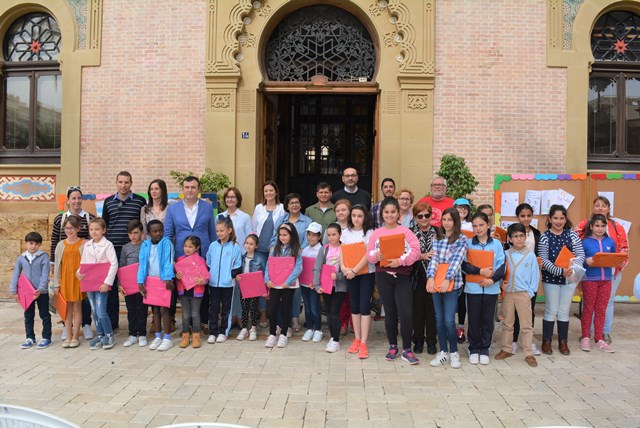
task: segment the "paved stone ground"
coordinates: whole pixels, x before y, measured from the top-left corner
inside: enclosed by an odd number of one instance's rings
[[[63,417],[84,427],[155,427],[167,424],[200,421],[234,423],[254,427],[500,427],[560,425],[608,427],[640,427],[640,305],[617,304],[613,338],[617,353],[583,352],[578,350],[579,321],[572,318],[570,335],[571,356],[538,356],[539,366],[533,369],[525,365],[522,352],[506,361],[493,361],[487,366],[471,366],[464,355],[462,369],[431,368],[425,353],[419,366],[411,366],[402,361],[388,362],[383,359],[387,348],[382,322],[375,322],[369,360],[361,361],[346,353],[346,346],[335,355],[325,353],[323,344],[302,343],[298,332],[286,349],[264,349],[265,330],[256,342],[230,340],[223,344],[205,345],[199,350],[174,348],[164,354],[139,347],[122,348],[126,330],[117,335],[118,346],[111,350],[90,351],[86,341],[76,350],[61,349],[59,340],[60,326],[54,326],[54,345],[46,350],[20,350],[19,345],[24,339],[22,314],[17,303],[0,302],[0,402],[31,407]],[[538,305],[537,332],[543,305]],[[126,316],[122,315],[121,326],[126,326]],[[494,339],[494,355],[499,347]],[[497,325],[495,339],[502,329]]]

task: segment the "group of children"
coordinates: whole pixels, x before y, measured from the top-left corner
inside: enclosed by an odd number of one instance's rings
[[[350,206],[345,226],[334,222],[323,231],[317,222],[306,227],[306,246],[302,248],[295,226],[287,221],[276,228],[276,240],[266,263],[255,254],[260,242],[256,233],[247,236],[240,249],[230,217],[219,217],[216,226],[217,240],[203,250],[198,236],[188,236],[183,243],[184,254],[176,262],[186,259],[205,270],[189,283],[184,273],[174,265],[174,246],[163,234],[163,223],[155,219],[146,224],[149,239],[142,241],[143,227],[139,220],[131,220],[127,226],[130,242],[123,247],[118,261],[113,245],[105,238],[106,224],[100,217],[89,221],[89,241],[77,237],[81,219],[71,215],[64,220],[65,239],[55,248],[54,293],[68,304],[65,322],[67,337],[62,348],[78,348],[81,319],[81,300],[89,298],[98,335],[90,341],[90,349],[111,349],[115,344],[113,329],[106,311],[107,293],[113,285],[118,268],[138,263],[136,293],[120,285],[128,310],[129,336],[122,345],[147,346],[147,306],[152,306],[154,337],[148,349],[165,351],[173,347],[168,306],[147,304],[151,277],[169,292],[176,286],[182,309],[181,348],[201,348],[200,302],[207,286],[210,294],[208,343],[221,343],[228,339],[231,327],[231,302],[243,273],[264,272],[265,295],[268,299],[269,333],[265,347],[287,347],[294,291],[301,287],[306,317],[305,343],[323,341],[320,311],[320,296],[324,300],[330,337],[325,349],[332,354],[340,349],[340,308],[349,292],[354,338],[347,351],[363,359],[368,357],[368,336],[371,323],[370,305],[375,282],[386,311],[385,328],[389,344],[388,361],[399,357],[413,365],[419,362],[412,349],[413,265],[425,261],[427,284],[416,284],[432,294],[439,351],[429,365],[439,366],[449,362],[454,369],[461,366],[458,350],[459,328],[455,321],[462,291],[468,314],[468,347],[470,364],[488,364],[499,296],[502,292],[503,335],[498,360],[513,356],[520,331],[527,365],[538,366],[534,354],[540,354],[533,342],[534,305],[541,274],[546,298],[542,351],[551,354],[550,339],[557,319],[560,352],[567,355],[566,338],[568,327],[566,290],[575,288],[573,267],[561,268],[554,264],[564,246],[574,254],[574,262],[587,268],[582,287],[584,298],[581,350],[590,350],[591,320],[595,312],[595,348],[611,353],[613,349],[602,340],[604,312],[611,288],[611,269],[592,267],[595,252],[615,252],[615,243],[606,235],[608,218],[596,213],[587,224],[584,240],[576,239],[564,206],[552,205],[546,231],[542,234],[530,224],[534,209],[523,203],[516,210],[519,222],[508,227],[506,244],[493,236],[493,209],[486,204],[470,217],[468,207],[446,209],[429,248],[422,248],[415,232],[399,223],[401,209],[396,199],[388,196],[380,204],[381,227],[373,231],[370,213],[363,205]],[[18,257],[9,291],[18,302],[18,280],[23,273],[33,289],[34,301],[24,312],[27,339],[21,348],[46,348],[52,343],[48,287],[49,257],[39,249],[43,239],[36,231],[26,235],[26,251]],[[242,324],[237,340],[257,341],[258,297],[241,298]],[[402,236],[404,251],[391,259],[382,252],[382,242],[393,236]],[[81,283],[90,281],[85,265],[108,264],[108,269],[85,294]],[[278,281],[270,261],[281,256],[293,260],[285,278]],[[347,263],[341,247],[361,244],[366,250],[361,259]],[[36,344],[34,321],[36,304],[43,322],[42,340]],[[313,274],[300,281],[304,257],[313,259]],[[469,238],[462,232],[464,222],[470,222],[474,237]],[[325,269],[330,269],[330,284],[326,284]],[[478,266],[475,261],[488,259],[491,263]],[[398,347],[398,322],[402,348]]]

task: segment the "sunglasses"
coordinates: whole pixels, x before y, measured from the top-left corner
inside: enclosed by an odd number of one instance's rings
[[[429,219],[431,216],[431,214],[417,214],[416,217],[418,219]]]
[[[69,186],[67,189],[67,191],[73,191],[82,190],[81,186],[77,185],[79,186]]]

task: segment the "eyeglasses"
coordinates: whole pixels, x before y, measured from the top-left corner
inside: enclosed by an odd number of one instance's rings
[[[237,197],[235,196],[226,196],[225,199],[237,199]]]
[[[290,205],[301,205],[299,201],[291,201],[287,204]]]
[[[68,226],[64,227],[65,232],[66,231],[69,230],[76,230],[76,228],[72,226]]]
[[[348,178],[355,178],[359,176],[356,174],[343,174],[343,177]]]
[[[429,219],[431,216],[431,214],[417,214],[416,217],[418,219]]]
[[[411,201],[411,199],[409,198],[398,198],[398,201]]]
[[[439,184],[435,183],[430,185],[432,186],[430,187],[439,188],[443,188],[446,186],[443,184]]]

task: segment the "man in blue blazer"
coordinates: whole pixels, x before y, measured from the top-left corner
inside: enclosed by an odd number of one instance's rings
[[[164,236],[174,243],[176,259],[184,255],[184,240],[191,235],[199,236],[201,242],[201,257],[205,257],[211,242],[217,239],[216,230],[216,223],[212,204],[203,200],[199,200],[200,183],[198,177],[190,176],[183,181],[183,190],[184,198],[180,202],[169,205],[164,223]],[[209,289],[205,286],[205,293],[202,300],[201,309],[201,323],[208,326],[209,298]],[[175,316],[175,308],[172,304],[172,315]]]

